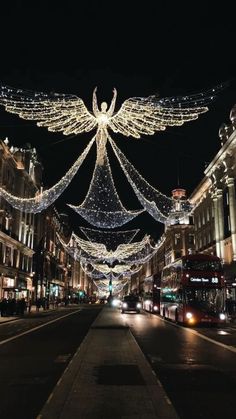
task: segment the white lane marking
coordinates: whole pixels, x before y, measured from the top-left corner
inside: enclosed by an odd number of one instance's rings
[[[213,339],[201,334],[198,332],[194,330],[189,329],[185,329],[189,332],[198,336],[208,341],[226,349],[232,352],[236,353],[236,348],[217,341]]]
[[[10,338],[4,340],[0,342],[0,345],[3,345],[24,335],[28,334],[34,331],[44,327],[57,321],[59,321],[59,320],[74,314],[81,311],[81,309],[74,311],[73,312],[60,317],[52,320],[48,322],[35,327],[31,329],[14,336]]]
[[[205,340],[215,344],[228,350],[232,352],[236,353],[236,347],[230,346],[217,341],[206,336],[201,334],[198,332],[194,330],[186,328],[184,328],[181,326],[174,323],[172,323],[160,317],[160,319],[168,324],[186,331],[190,333],[194,334],[200,337]]]

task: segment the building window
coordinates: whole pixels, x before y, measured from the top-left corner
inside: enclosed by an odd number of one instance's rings
[[[205,213],[203,210],[202,217],[202,224],[205,225]]]
[[[211,220],[210,219],[210,210],[208,206],[207,211],[207,221]]]
[[[181,237],[180,233],[176,233],[175,236],[175,245],[179,245],[181,242]]]
[[[211,232],[209,232],[208,237],[208,242],[210,245],[211,241]]]
[[[195,241],[194,238],[194,234],[189,234],[189,244],[193,245]]]
[[[198,226],[200,229],[201,225],[201,216],[199,213],[198,222]]]

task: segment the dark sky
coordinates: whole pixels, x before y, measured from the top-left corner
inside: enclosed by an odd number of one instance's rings
[[[117,109],[126,98],[134,96],[148,96],[158,92],[160,96],[183,95],[206,90],[220,83],[229,81],[229,87],[222,92],[216,102],[210,106],[210,110],[196,121],[190,122],[182,127],[169,128],[164,132],[137,140],[113,134],[118,145],[132,163],[151,184],[167,195],[171,195],[171,190],[179,185],[191,193],[203,176],[204,167],[214,156],[220,147],[218,131],[221,124],[229,121],[229,113],[236,100],[236,72],[234,63],[236,31],[233,12],[227,5],[217,8],[212,6],[213,2],[204,1],[204,6],[196,6],[201,2],[189,2],[188,7],[182,2],[147,1],[143,2],[99,1],[82,3],[69,1],[60,4],[53,1],[44,6],[42,2],[15,1],[1,9],[1,45],[0,83],[37,91],[71,93],[79,95],[90,110],[93,87],[98,86],[98,99],[110,101],[113,87],[118,89]],[[22,145],[28,141],[37,148],[44,166],[44,183],[49,187],[59,180],[86,146],[92,133],[69,139],[61,134],[53,134],[31,122],[24,121],[0,109],[0,138],[8,137],[11,145]],[[75,230],[81,225],[93,228],[66,206],[68,202],[78,206],[84,198],[89,185],[95,159],[95,147],[71,184],[56,204],[59,210],[67,211]],[[128,208],[136,209],[140,206],[113,157],[109,154],[117,188],[124,205]],[[163,226],[146,213],[141,215],[121,229],[139,227],[157,237]]]

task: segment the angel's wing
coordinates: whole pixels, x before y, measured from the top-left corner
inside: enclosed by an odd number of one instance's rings
[[[38,126],[45,127],[54,132],[61,131],[66,135],[73,134],[77,134],[90,131],[97,125],[97,120],[87,109],[82,99],[74,95],[66,94],[60,94],[54,93],[48,94],[40,92],[38,93],[26,90],[17,89],[4,86],[0,86],[0,105],[3,105],[8,112],[18,114],[21,118],[31,120],[36,120]]]
[[[185,122],[197,119],[200,114],[208,111],[207,105],[213,101],[216,97],[217,93],[223,86],[221,85],[205,92],[187,96],[182,96],[162,98],[161,99],[156,96],[151,96],[146,98],[136,97],[125,100],[120,109],[116,114],[109,119],[109,127],[115,132],[119,132],[126,136],[132,136],[139,139],[141,134],[151,135],[158,131],[164,130],[169,126],[176,126],[184,124]]]

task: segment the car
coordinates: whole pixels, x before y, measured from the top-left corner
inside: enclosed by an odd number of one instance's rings
[[[128,311],[132,311],[137,313],[141,313],[140,312],[142,305],[140,301],[138,296],[134,295],[128,295],[124,297],[122,302],[121,305],[121,312],[123,313]]]

